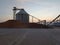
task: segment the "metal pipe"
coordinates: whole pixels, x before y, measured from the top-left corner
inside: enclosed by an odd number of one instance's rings
[[[37,19],[40,23],[40,19],[37,18],[31,15],[28,15],[32,17],[32,21],[33,23],[33,18]]]
[[[15,7],[13,7],[13,19],[16,20],[16,11],[19,10],[21,10]]]

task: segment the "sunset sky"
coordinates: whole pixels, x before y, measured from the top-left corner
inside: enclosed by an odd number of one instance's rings
[[[41,20],[48,20],[46,21],[52,20],[57,16],[60,14],[60,0],[0,0],[0,22],[5,21],[11,19],[13,19],[13,11],[12,10],[14,6],[18,8],[24,8],[27,13],[29,13],[29,14],[34,16],[40,19]]]

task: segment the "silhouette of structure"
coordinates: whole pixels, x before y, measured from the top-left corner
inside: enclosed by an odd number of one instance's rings
[[[15,7],[13,7],[13,19],[16,20],[20,20],[20,21],[25,23],[29,23],[30,17],[33,19],[31,19],[33,24],[34,20],[35,19],[36,19],[40,25],[40,19],[37,18],[33,16],[28,14],[24,9],[19,9]],[[17,10],[19,10],[18,14],[17,12],[16,14]]]
[[[9,20],[5,22],[1,23],[0,24],[0,28],[51,28],[47,25],[46,24],[46,20],[44,20],[42,21],[34,16],[30,15],[23,9],[19,9],[15,7],[13,9],[13,20]],[[36,21],[34,19],[38,20],[37,21],[37,23],[33,21]],[[32,22],[29,21],[30,19],[31,16],[31,20]],[[19,11],[19,12],[16,11],[20,10]]]
[[[51,24],[55,22],[60,22],[60,15],[57,16],[57,17],[52,20],[49,24]]]
[[[51,21],[48,25],[57,26],[59,26],[60,28],[60,16],[59,14],[56,18]]]

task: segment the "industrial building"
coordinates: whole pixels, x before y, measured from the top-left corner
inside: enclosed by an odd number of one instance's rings
[[[23,9],[19,9],[15,7],[13,9],[14,14],[13,12],[14,16],[13,15],[14,19],[14,20],[18,20],[24,23],[30,23],[29,20],[31,16],[32,20],[31,18],[33,24],[34,23],[35,23],[33,19],[37,19],[39,21],[36,23],[46,25],[47,21],[46,23],[46,20],[42,20],[42,21],[39,19],[29,14]],[[57,16],[57,17],[52,20],[52,21],[47,24],[48,25],[60,26],[60,15]],[[17,12],[16,14],[17,10],[19,10],[18,14]]]
[[[40,19],[36,18],[36,17],[29,14],[23,9],[18,9],[20,8],[13,7],[13,20],[18,20],[24,23],[30,23],[30,16],[31,18],[32,24],[34,21],[35,18],[38,22],[37,23],[39,22],[40,24]],[[17,12],[18,11],[20,12]]]
[[[5,22],[1,23],[0,24],[1,29],[2,28],[6,28],[4,27],[9,28],[51,28],[53,26],[59,26],[60,28],[60,15],[59,15],[50,22],[47,24],[46,20],[41,20],[37,18],[36,17],[29,14],[23,9],[19,9],[15,7],[13,9],[13,20],[9,20]],[[29,21],[30,19],[31,16],[31,20],[32,22]],[[36,18],[37,22],[34,22]],[[16,11],[19,10],[18,12]]]

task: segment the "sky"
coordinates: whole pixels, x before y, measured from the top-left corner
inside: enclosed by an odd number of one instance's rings
[[[40,20],[44,20],[51,21],[52,20],[60,14],[60,0],[0,0],[0,22],[6,21],[12,19],[13,19],[13,10],[12,12],[13,7],[22,8],[24,8],[26,12],[33,16],[34,16],[40,19]]]

